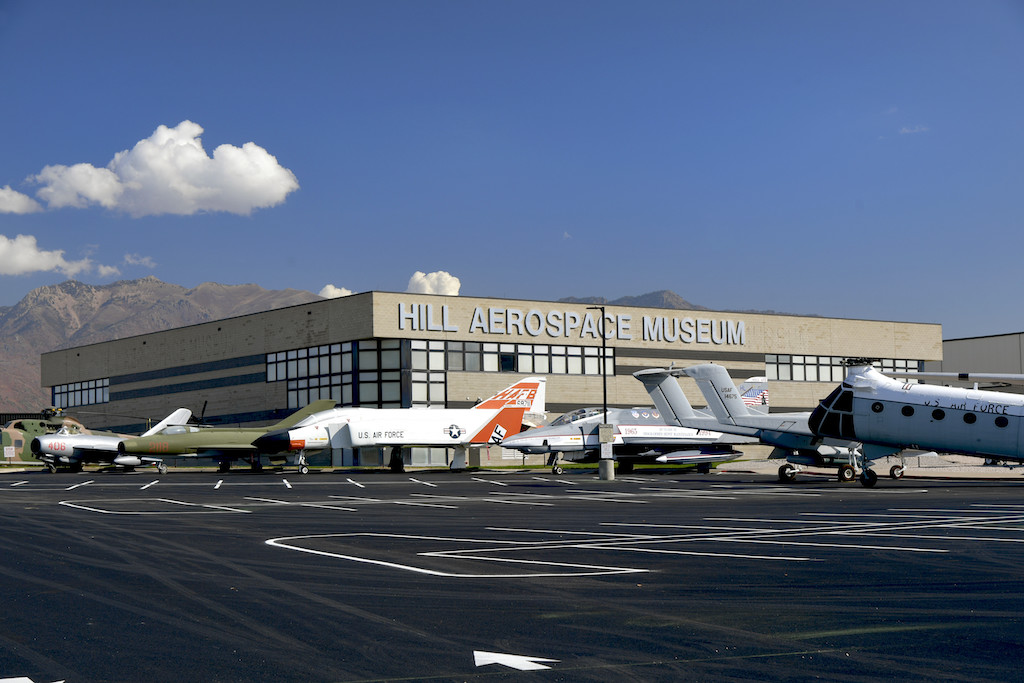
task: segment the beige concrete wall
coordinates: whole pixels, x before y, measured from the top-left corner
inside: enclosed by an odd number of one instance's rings
[[[785,353],[845,356],[852,355],[886,358],[938,359],[942,356],[941,325],[928,324],[704,311],[693,311],[607,306],[606,315],[626,329],[609,322],[609,329],[618,331],[607,345],[642,349],[766,353]],[[596,320],[601,314],[582,304],[374,292],[374,335],[378,337],[407,337],[436,340],[601,346],[600,335],[581,328],[553,335],[554,326],[545,324],[540,333],[519,335],[517,329],[511,332],[509,320],[518,319],[507,311],[519,312],[523,318],[535,311],[546,321],[550,314],[576,314],[581,321]],[[695,322],[705,320],[717,325],[724,321],[743,322],[745,334],[745,344],[705,342],[660,341],[644,338],[644,317]],[[503,312],[495,318],[504,332],[495,333],[473,324],[476,310],[481,309],[484,321],[491,322],[490,311]],[[415,305],[417,313],[430,307],[431,317],[401,320],[400,311],[411,314]],[[539,318],[531,317],[535,329]],[[443,329],[446,320],[450,329]]]

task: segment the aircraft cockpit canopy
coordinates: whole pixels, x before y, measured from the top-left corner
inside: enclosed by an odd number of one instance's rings
[[[161,432],[164,434],[172,434],[195,433],[200,431],[198,427],[177,425],[173,426],[169,426]]]
[[[564,425],[569,424],[598,415],[603,414],[603,409],[599,407],[581,408],[562,415],[549,424],[551,426]]]

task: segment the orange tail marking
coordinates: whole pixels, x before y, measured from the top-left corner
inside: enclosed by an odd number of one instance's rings
[[[470,439],[470,443],[499,443],[504,437],[520,433],[526,409],[522,407],[517,408],[513,407],[502,410],[493,418],[478,432]]]

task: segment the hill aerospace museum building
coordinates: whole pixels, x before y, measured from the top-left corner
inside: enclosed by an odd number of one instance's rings
[[[585,304],[378,292],[369,292],[42,354],[42,385],[51,389],[53,403],[92,427],[137,434],[146,428],[143,419],[159,420],[178,407],[188,407],[210,425],[269,425],[316,399],[331,398],[340,405],[387,408],[468,407],[529,375],[546,375],[548,417],[584,406],[601,406],[605,389],[609,407],[649,406],[652,402],[632,372],[645,368],[713,362],[723,365],[737,381],[764,374],[769,378],[771,411],[810,410],[844,378],[844,357],[881,358],[881,370],[917,369],[922,362],[942,360],[941,326],[936,324],[858,320],[784,315],[606,306],[602,309]],[[337,449],[309,459],[312,464],[377,466],[388,462],[379,449]],[[522,464],[522,454],[492,446],[470,454],[470,464]],[[416,448],[403,453],[407,465],[446,465],[448,450]],[[681,385],[695,407],[706,404],[694,383],[684,378]],[[602,381],[602,354],[608,378]]]

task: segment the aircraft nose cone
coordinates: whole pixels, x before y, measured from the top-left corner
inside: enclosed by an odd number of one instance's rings
[[[251,443],[261,452],[266,453],[277,453],[290,449],[291,441],[288,430],[277,430],[279,431],[270,432],[259,437]]]

